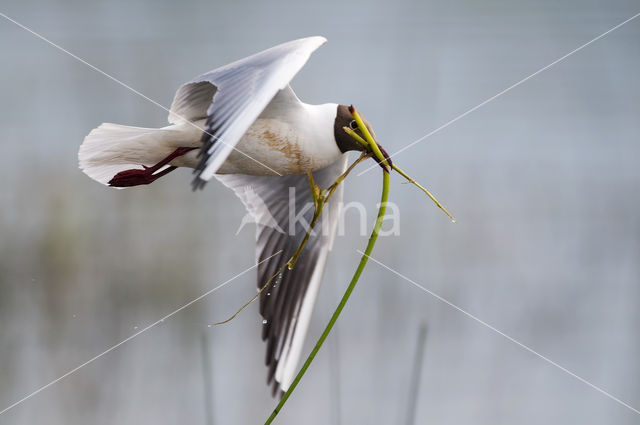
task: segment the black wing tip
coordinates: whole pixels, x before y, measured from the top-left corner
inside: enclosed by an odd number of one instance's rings
[[[196,176],[192,181],[191,185],[193,191],[202,190],[208,181],[200,177],[207,166],[210,158],[212,156],[210,152],[215,142],[215,136],[208,131],[211,129],[213,117],[211,116],[207,119],[206,130],[202,133],[201,141],[202,145],[198,154],[199,162],[193,172]]]
[[[284,396],[285,392],[281,387],[281,383],[275,378],[275,374],[278,364],[278,360],[271,358],[269,362],[267,362],[268,369],[266,382],[271,388],[272,397],[280,399]]]
[[[280,399],[284,396],[285,392],[281,389],[280,384],[280,383],[275,380],[274,380],[272,384],[272,397]]]
[[[192,181],[191,185],[194,192],[198,191],[203,189],[207,182],[207,181],[203,179],[200,176],[196,176]]]

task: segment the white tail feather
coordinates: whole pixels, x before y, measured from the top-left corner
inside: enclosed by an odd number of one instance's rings
[[[119,172],[130,169],[143,169],[142,165],[150,166],[160,161],[179,147],[194,147],[199,145],[201,131],[190,123],[175,125],[156,129],[127,126],[109,123],[104,123],[92,130],[85,138],[78,152],[79,166],[82,171],[94,180],[106,185]]]

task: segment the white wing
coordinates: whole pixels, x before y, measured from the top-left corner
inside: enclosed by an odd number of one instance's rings
[[[200,188],[208,181],[224,162],[242,136],[262,112],[279,90],[285,88],[306,62],[314,50],[327,41],[322,37],[309,37],[282,44],[204,74],[185,84],[179,88],[172,103],[169,121],[173,123],[188,120],[207,119],[202,141],[201,160],[195,172],[197,175],[193,183],[194,188]]]
[[[267,381],[274,384],[274,392],[287,390],[295,376],[304,340],[321,280],[327,256],[337,224],[343,193],[342,186],[334,194],[325,207],[314,231],[292,271],[287,269],[260,296],[260,312],[264,319],[262,338],[267,342],[265,362],[269,369]],[[282,250],[281,254],[259,265],[257,285],[260,289],[295,252],[307,231],[303,224],[293,220],[298,214],[309,224],[313,215],[313,202],[306,174],[278,177],[238,175],[215,175],[221,182],[235,191],[257,223],[257,260],[261,261]],[[348,155],[344,155],[331,165],[313,173],[315,182],[323,189],[327,188],[346,170]],[[277,226],[269,225],[275,221]]]

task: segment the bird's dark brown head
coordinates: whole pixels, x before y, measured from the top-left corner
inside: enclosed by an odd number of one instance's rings
[[[367,150],[362,145],[351,136],[344,131],[344,127],[348,127],[361,137],[366,140],[353,117],[349,107],[344,105],[338,105],[336,117],[334,124],[334,137],[339,148],[343,153],[352,150],[363,151]],[[391,159],[387,152],[380,145],[374,132],[366,118],[360,116],[368,131],[375,141],[383,156],[388,164],[392,165]],[[388,171],[386,165],[374,155],[375,159],[385,171]]]
[[[342,152],[353,151],[351,150],[361,151],[365,150],[356,140],[344,131],[343,127],[348,127],[355,131],[359,135],[364,138],[359,129],[350,111],[348,106],[338,104],[336,118],[334,124],[334,137],[339,148]],[[375,138],[375,134],[368,121],[363,116],[362,118],[363,122],[372,136]]]

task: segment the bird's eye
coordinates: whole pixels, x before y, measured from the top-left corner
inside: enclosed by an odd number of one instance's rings
[[[349,125],[352,130],[356,130],[358,127],[357,122],[354,120],[352,120]]]

